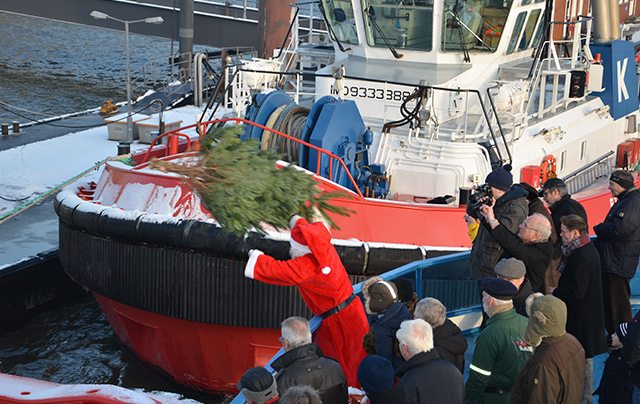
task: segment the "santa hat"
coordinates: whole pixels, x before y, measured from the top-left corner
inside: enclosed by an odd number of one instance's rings
[[[291,228],[291,234],[290,243],[292,247],[306,253],[312,253],[317,261],[321,265],[323,274],[328,274],[332,271],[329,265],[331,261],[330,252],[333,248],[331,244],[331,236],[325,225],[321,222],[316,222],[311,224],[305,219],[297,215],[292,217],[289,224]]]

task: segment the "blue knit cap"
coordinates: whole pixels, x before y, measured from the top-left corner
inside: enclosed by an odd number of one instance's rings
[[[374,393],[392,388],[394,380],[394,370],[391,361],[383,357],[375,355],[367,355],[361,362],[358,368],[357,377],[363,389],[368,393]]]
[[[505,165],[496,169],[487,175],[485,182],[491,186],[498,189],[506,192],[510,189],[513,183],[513,177],[511,173],[512,167],[510,164],[505,164]]]

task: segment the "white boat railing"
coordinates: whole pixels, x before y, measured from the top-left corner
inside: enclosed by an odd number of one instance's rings
[[[552,37],[541,45],[543,50],[546,51],[546,57],[535,62],[525,110],[528,119],[536,118],[541,119],[547,114],[555,114],[559,108],[566,108],[569,103],[578,99],[570,97],[570,79],[573,70],[586,70],[588,61],[585,55],[584,47],[588,46],[591,36],[591,17],[580,16],[577,21],[567,22],[553,22],[549,25],[571,25],[575,34],[572,38],[561,40],[556,40]],[[559,55],[558,49],[563,49],[570,54],[564,57]],[[586,31],[582,33],[583,24],[586,25]],[[584,98],[587,94],[586,90],[584,96],[580,98]]]

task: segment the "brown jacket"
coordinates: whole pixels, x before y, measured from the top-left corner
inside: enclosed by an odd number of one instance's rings
[[[584,350],[576,338],[570,334],[566,333],[560,337],[545,337],[522,369],[513,387],[511,399],[512,404],[543,404],[552,403],[557,404],[564,403],[573,404],[582,402],[583,389],[585,374],[585,355]]]

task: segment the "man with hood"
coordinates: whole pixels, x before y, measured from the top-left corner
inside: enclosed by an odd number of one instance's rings
[[[631,320],[632,316],[630,300],[630,279],[634,277],[640,255],[640,191],[634,184],[634,178],[632,174],[623,170],[616,170],[611,175],[609,181],[609,189],[613,197],[617,198],[617,202],[612,206],[606,217],[604,222],[594,226],[594,231],[598,237],[594,243],[600,255],[601,262],[605,328],[610,335],[614,333],[617,325]]]
[[[362,292],[365,300],[364,304],[367,314],[373,316],[369,331],[363,339],[363,346],[367,354],[375,354],[391,361],[395,370],[404,361],[398,352],[395,335],[403,321],[412,319],[413,317],[405,305],[399,301],[396,285],[392,282],[387,282],[378,276],[374,276],[366,281],[362,287]]]
[[[495,202],[494,211],[495,217],[505,228],[513,233],[518,232],[518,226],[527,218],[528,210],[526,197],[527,191],[517,186],[512,186],[513,182],[511,171],[511,165],[507,164],[496,169],[487,175],[485,182],[490,186]],[[486,277],[495,277],[494,268],[503,253],[503,249],[484,226],[480,226],[474,240],[469,260],[471,265],[471,278],[481,280]],[[483,218],[479,211],[467,204],[467,214],[477,219]]]
[[[367,333],[369,326],[361,300],[353,294],[353,288],[345,269],[335,249],[331,243],[331,234],[323,222],[310,223],[299,216],[295,216],[290,220],[291,236],[290,242],[292,259],[285,261],[279,261],[258,250],[251,250],[244,274],[249,278],[272,284],[287,286],[296,286],[309,309],[316,315],[322,316],[323,320],[316,333],[315,342],[322,350],[324,354],[337,360],[343,368],[350,386],[359,386],[356,375],[359,363],[366,355],[362,346],[362,338]]]
[[[529,298],[528,306],[529,320],[523,337],[526,343],[536,348],[533,355],[521,370],[513,387],[511,399],[513,404],[545,403],[565,404],[574,404],[582,402],[585,373],[585,354],[581,344],[575,337],[565,331],[567,312],[566,306],[563,301],[552,295],[544,295],[537,293]]]

